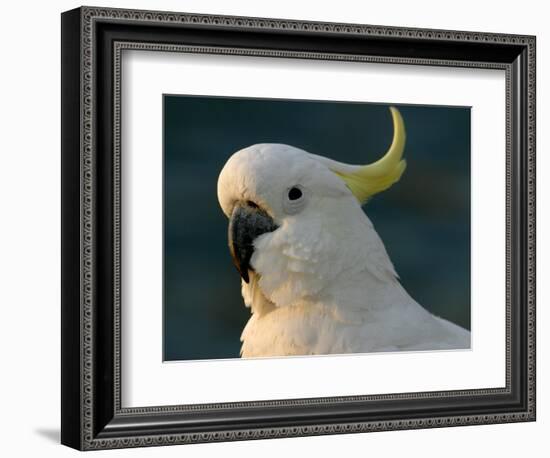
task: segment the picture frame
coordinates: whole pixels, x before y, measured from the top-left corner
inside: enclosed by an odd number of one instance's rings
[[[409,429],[529,421],[536,419],[535,384],[535,58],[536,39],[532,36],[316,22],[84,7],[62,13],[62,330],[61,443],[77,449],[85,450]],[[120,137],[121,115],[121,52],[128,49],[158,52],[210,54],[228,56],[260,56],[271,59],[288,58],[322,61],[346,61],[472,69],[498,69],[505,72],[506,124],[506,292],[506,383],[504,387],[341,396],[134,407],[125,407],[121,401],[121,273],[125,267],[121,260],[121,174]]]

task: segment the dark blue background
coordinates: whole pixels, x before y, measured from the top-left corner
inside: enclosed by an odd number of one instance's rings
[[[379,104],[183,96],[165,95],[164,100],[164,171],[165,257],[164,348],[165,360],[231,358],[239,356],[241,331],[249,316],[240,295],[240,278],[233,265],[227,247],[227,221],[217,202],[216,188],[218,173],[233,152],[256,143],[285,143],[344,162],[362,164],[376,160],[386,151],[392,139],[393,129],[388,106]],[[364,208],[384,242],[404,286],[415,299],[434,313],[470,329],[470,108],[397,105],[403,115],[407,131],[405,155],[408,165],[402,179],[389,190],[374,197]]]

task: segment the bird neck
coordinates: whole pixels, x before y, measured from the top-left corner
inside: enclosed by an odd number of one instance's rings
[[[352,311],[362,311],[379,312],[384,310],[393,309],[406,305],[414,301],[409,295],[399,282],[396,276],[390,274],[385,278],[381,278],[374,274],[370,270],[362,269],[354,272],[348,272],[335,280],[325,293],[330,299],[330,303],[339,309],[344,309]]]

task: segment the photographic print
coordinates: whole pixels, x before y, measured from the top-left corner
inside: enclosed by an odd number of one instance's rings
[[[535,259],[536,37],[525,35],[119,9],[82,7],[62,13],[62,120],[61,443],[79,450],[103,449],[534,421],[536,417]]]
[[[470,349],[470,107],[461,107],[223,97],[165,94],[164,103],[164,361],[345,354],[379,352],[459,350]]]

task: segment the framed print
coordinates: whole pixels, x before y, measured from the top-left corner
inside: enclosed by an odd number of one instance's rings
[[[62,14],[62,444],[82,450],[527,421],[535,420],[535,37],[527,36],[83,7]]]

